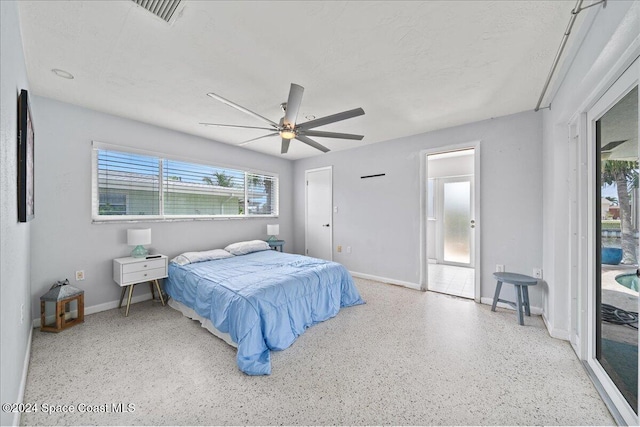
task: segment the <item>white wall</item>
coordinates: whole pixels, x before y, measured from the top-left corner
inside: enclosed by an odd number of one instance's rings
[[[171,257],[185,251],[219,248],[238,240],[267,238],[266,223],[280,223],[280,239],[293,241],[292,218],[292,165],[290,161],[221,143],[105,114],[42,97],[34,97],[33,106],[38,115],[36,156],[39,165],[35,183],[38,212],[33,226],[32,271],[33,308],[37,306],[39,298],[54,281],[69,278],[71,283],[85,291],[85,308],[111,308],[113,302],[119,299],[120,289],[112,279],[112,258],[128,256],[132,248],[126,245],[126,228],[149,227],[152,231],[151,251],[165,254]],[[93,224],[91,220],[91,140],[122,145],[208,162],[278,173],[280,177],[280,216],[276,219],[203,220],[199,221],[122,223],[116,224]],[[149,293],[149,286],[137,286],[134,297]],[[86,279],[79,282],[75,281],[75,270],[84,270]]]
[[[22,46],[17,4],[13,1],[0,1],[0,92],[1,96],[0,115],[0,323],[0,376],[1,380],[0,401],[4,403],[21,401],[23,367],[28,350],[31,327],[30,248],[30,237],[32,226],[40,217],[39,207],[36,203],[36,219],[31,223],[17,223],[17,98],[21,89],[29,89]],[[0,418],[0,425],[10,425],[14,423],[14,414],[2,411]],[[33,112],[34,123],[37,125],[40,116]],[[23,320],[21,323],[21,307],[24,307]],[[40,142],[36,127],[36,144]],[[40,159],[36,158],[36,168],[41,163]]]
[[[572,196],[569,191],[570,171],[575,166],[570,164],[570,143],[568,122],[578,111],[582,104],[591,98],[615,63],[638,36],[638,17],[640,6],[639,2],[609,1],[605,9],[600,6],[592,8],[590,17],[594,20],[578,49],[575,58],[551,102],[551,109],[543,111],[543,187],[544,193],[543,224],[543,247],[544,255],[543,266],[548,286],[547,298],[544,302],[546,322],[551,334],[557,337],[569,339],[571,299],[569,281],[570,266],[569,257],[569,201]],[[586,219],[587,212],[580,212]]]
[[[497,264],[505,264],[508,270],[530,274],[533,268],[542,266],[542,201],[541,114],[526,112],[385,142],[342,152],[331,152],[324,155],[295,161],[294,170],[294,204],[295,252],[304,252],[304,227],[305,197],[304,172],[308,169],[332,165],[334,173],[333,177],[334,205],[340,209],[334,216],[333,226],[334,260],[344,264],[349,270],[419,285],[420,275],[420,172],[421,150],[481,140],[481,186],[482,280],[481,296],[490,298],[496,286],[491,274]],[[541,308],[541,288],[532,289],[531,304]],[[336,253],[336,245],[352,246],[352,253]],[[384,177],[364,179],[360,176],[385,173]]]

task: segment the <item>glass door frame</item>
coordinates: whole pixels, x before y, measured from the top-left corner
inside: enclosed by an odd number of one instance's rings
[[[599,158],[596,139],[596,122],[631,90],[638,84],[639,62],[637,59],[586,112],[585,123],[586,131],[588,191],[587,252],[587,283],[586,296],[583,300],[582,306],[586,311],[586,341],[585,350],[581,356],[596,381],[596,387],[605,394],[605,403],[612,405],[626,424],[631,425],[638,425],[638,417],[599,362],[596,357],[597,339],[597,322],[601,319],[595,308],[599,298],[597,284],[600,279],[598,265],[599,260],[597,228],[599,223],[598,217],[600,213],[600,200],[597,200],[600,170]]]

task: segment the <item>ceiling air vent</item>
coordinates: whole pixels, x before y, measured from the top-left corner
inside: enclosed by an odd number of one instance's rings
[[[167,22],[170,22],[171,19],[182,0],[131,0],[135,3],[157,16]]]

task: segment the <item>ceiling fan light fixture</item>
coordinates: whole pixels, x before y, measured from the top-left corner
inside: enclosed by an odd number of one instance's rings
[[[365,136],[345,133],[331,132],[312,130],[319,127],[363,115],[365,110],[358,108],[334,114],[317,119],[312,115],[305,115],[308,121],[298,125],[297,120],[304,90],[303,86],[291,83],[289,94],[286,102],[281,104],[284,115],[277,123],[231,101],[211,92],[207,95],[233,108],[251,116],[272,127],[269,128],[261,127],[218,124],[209,124],[213,126],[228,128],[257,129],[268,131],[272,133],[245,141],[241,145],[260,139],[278,135],[282,138],[281,145],[281,154],[287,154],[291,140],[295,139],[311,147],[326,153],[329,149],[313,140],[308,136],[317,136],[325,138],[334,138],[356,140],[362,140]]]
[[[284,129],[279,132],[281,137],[285,139],[292,139],[296,137],[296,133],[293,130],[289,129]]]

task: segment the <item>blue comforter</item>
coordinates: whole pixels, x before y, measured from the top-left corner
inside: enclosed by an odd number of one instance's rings
[[[193,309],[201,316],[208,318],[218,330],[229,334],[238,347],[237,364],[242,371],[250,375],[262,375],[271,373],[270,350],[282,350],[289,347],[304,330],[310,326],[335,316],[340,308],[364,303],[359,294],[348,271],[341,264],[308,257],[267,250],[230,258],[183,265],[170,263],[168,277],[165,281],[165,290],[169,296]]]

